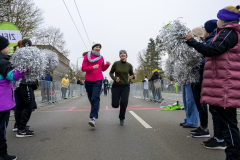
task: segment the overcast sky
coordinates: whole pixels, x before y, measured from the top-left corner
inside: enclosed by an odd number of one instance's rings
[[[156,38],[162,26],[180,17],[183,17],[182,21],[191,29],[203,24],[208,20],[212,19],[216,19],[217,12],[221,9],[229,5],[239,5],[240,0],[123,0],[119,1],[115,0],[76,0],[77,5],[81,15],[91,43],[94,39],[100,41],[102,45],[101,55],[104,57],[105,61],[110,61],[113,65],[113,62],[119,60],[119,50],[124,49],[128,51],[128,60],[136,69],[138,65],[137,56],[138,52],[146,48],[150,38]],[[44,11],[45,22],[43,26],[52,26],[60,28],[64,34],[67,45],[66,47],[71,51],[69,58],[71,63],[76,64],[77,57],[81,57],[83,52],[92,49],[89,43],[75,5],[74,0],[65,0],[65,2],[70,11],[84,41],[87,46],[87,49],[84,45],[76,29],[62,0],[34,0],[37,6]],[[109,77],[110,66],[108,70],[103,73],[105,76]],[[79,67],[82,63],[82,59],[79,59]]]

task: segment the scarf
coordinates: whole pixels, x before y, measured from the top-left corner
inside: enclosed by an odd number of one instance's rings
[[[96,53],[95,51],[92,51],[88,53],[88,61],[92,63],[96,62],[101,59],[101,57],[100,53]],[[96,55],[94,56],[99,56],[97,58],[93,59],[91,59],[91,54]]]

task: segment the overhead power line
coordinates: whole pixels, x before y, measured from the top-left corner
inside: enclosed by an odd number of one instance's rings
[[[75,4],[76,7],[80,18],[83,26],[88,39],[90,45],[91,47],[91,44],[86,30],[82,19],[77,5],[75,1],[76,0],[74,0]]]
[[[65,4],[64,0],[63,1],[68,12],[77,30],[79,35],[81,38],[86,48],[86,51],[88,49],[79,31],[72,17],[68,8],[67,7],[66,2]]]

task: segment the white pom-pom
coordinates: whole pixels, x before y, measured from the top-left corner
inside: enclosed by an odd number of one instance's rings
[[[195,83],[199,81],[200,76],[198,71],[198,67],[200,63],[202,56],[201,54],[197,52],[194,48],[187,46],[185,38],[189,30],[185,25],[186,24],[181,23],[179,19],[177,19],[162,28],[158,37],[162,42],[162,46],[164,50],[169,51],[170,55],[165,64],[166,74],[169,78],[180,84],[183,83],[183,84],[190,83]]]

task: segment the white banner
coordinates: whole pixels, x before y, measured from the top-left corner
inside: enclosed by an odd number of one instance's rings
[[[18,43],[19,40],[22,40],[22,37],[20,31],[12,30],[0,30],[0,36],[2,36],[9,40],[9,43]]]

